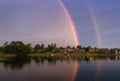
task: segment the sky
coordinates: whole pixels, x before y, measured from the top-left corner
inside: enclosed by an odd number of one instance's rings
[[[69,21],[65,13],[58,0],[0,0],[0,42],[1,46],[5,41],[15,41],[17,40],[22,41],[26,43],[32,43],[33,45],[39,43],[49,44],[50,43],[57,43],[59,46],[74,45],[74,39],[72,31],[70,26]],[[61,0],[66,8],[68,12],[71,17],[76,29],[79,41],[82,46],[92,46],[101,47],[116,48],[120,48],[120,42],[119,44],[120,39],[119,34],[120,36],[120,15],[119,17],[120,11],[120,0]]]

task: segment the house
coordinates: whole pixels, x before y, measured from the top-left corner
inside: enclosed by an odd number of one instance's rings
[[[96,51],[98,53],[109,53],[109,49],[107,48],[97,48]]]
[[[81,53],[81,50],[78,48],[77,48],[73,51],[76,53]]]
[[[120,54],[120,50],[118,49],[114,49],[114,54]]]
[[[37,50],[37,53],[42,53],[42,50]]]
[[[74,53],[74,49],[73,48],[69,48],[68,50],[67,48],[68,53]]]
[[[95,49],[91,48],[90,48],[88,52],[91,53],[95,53]]]
[[[81,50],[77,48],[71,48],[67,49],[68,53],[81,53]]]
[[[120,54],[120,50],[118,49],[111,49],[109,50],[111,54]]]
[[[67,50],[65,49],[61,50],[60,49],[60,53],[67,53]]]

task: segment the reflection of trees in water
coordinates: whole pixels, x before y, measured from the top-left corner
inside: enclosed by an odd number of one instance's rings
[[[71,60],[70,57],[64,56],[58,57],[52,56],[48,56],[50,57],[32,57],[33,61],[35,61],[35,63],[40,64],[44,64],[44,63],[46,60],[48,64],[51,65],[56,65],[57,61],[64,62],[65,61],[69,62]]]
[[[80,62],[83,61],[89,62],[99,60],[120,60],[120,55],[106,55],[104,56],[78,56],[71,58],[74,60],[76,60]]]
[[[53,56],[45,57],[30,57],[16,56],[18,57],[7,58],[3,60],[5,61],[2,61],[5,68],[7,69],[11,68],[9,69],[16,70],[21,70],[23,68],[25,67],[23,66],[30,65],[33,60],[36,64],[42,64],[42,66],[45,62],[45,60],[48,64],[49,65],[56,65],[57,60],[58,61],[62,62],[63,61],[69,61],[68,58],[64,57],[57,57]]]
[[[72,60],[73,62],[77,60],[80,64],[81,61],[85,61],[90,63],[91,61],[102,60],[120,60],[120,56],[118,55],[113,55],[111,56],[81,56],[71,57],[65,56],[57,57],[53,56],[45,57],[24,57],[16,56],[18,57],[7,58],[6,60],[2,61],[5,68],[7,69],[11,68],[13,70],[21,70],[23,68],[25,67],[23,66],[30,65],[33,60],[35,63],[40,65],[41,63],[42,65],[47,62],[49,66],[50,65],[56,65],[58,61],[61,62],[65,62],[70,63]]]
[[[44,64],[44,60],[43,57],[32,57],[32,60],[35,61],[36,64]]]
[[[50,65],[56,65],[56,61],[60,58],[57,58],[53,56],[52,57],[48,58],[50,57],[47,58],[49,66]]]
[[[7,58],[7,60],[3,62],[4,66],[6,69],[11,68],[13,70],[20,70],[21,69],[26,65],[31,63],[31,59],[27,57],[22,58],[24,57],[14,57],[12,58]]]

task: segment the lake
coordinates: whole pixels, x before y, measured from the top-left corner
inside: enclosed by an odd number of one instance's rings
[[[87,56],[69,57],[65,56],[59,57],[24,57],[26,58],[21,57],[5,58],[1,60],[0,61],[0,81],[120,81],[120,56],[116,55],[112,56]]]

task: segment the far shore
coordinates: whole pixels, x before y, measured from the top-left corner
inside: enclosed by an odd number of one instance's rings
[[[74,53],[67,53],[69,54],[61,53],[52,53],[54,54],[46,53],[39,53],[35,54],[27,54],[28,57],[47,57],[52,56],[56,57],[67,56],[71,57],[84,56],[112,56],[116,54],[89,54],[85,53],[87,54]],[[11,57],[16,57],[16,54],[0,54],[0,58]]]

